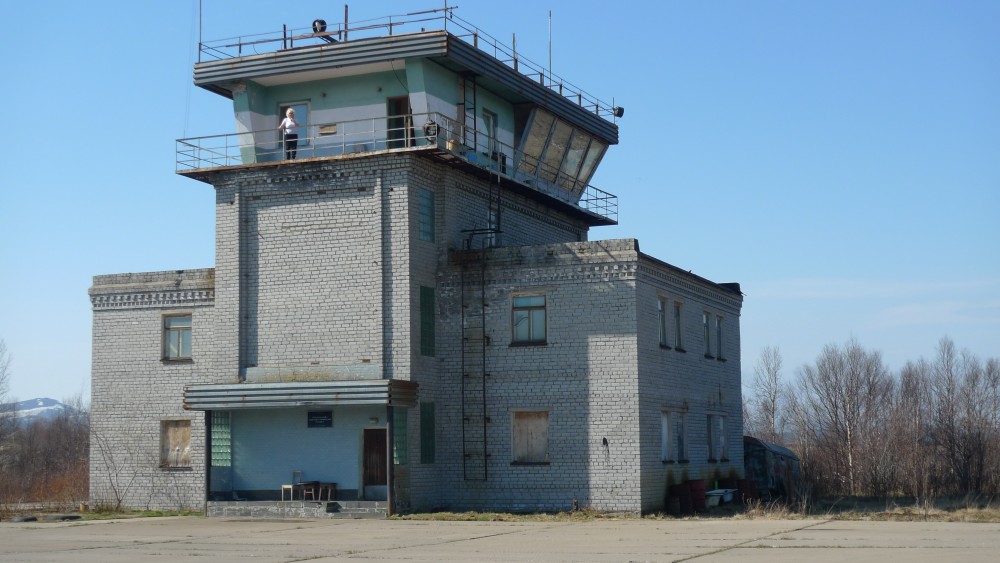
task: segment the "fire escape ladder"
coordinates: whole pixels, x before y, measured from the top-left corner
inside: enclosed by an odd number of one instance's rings
[[[487,427],[490,421],[487,411],[486,385],[489,375],[486,370],[486,354],[489,343],[486,327],[486,319],[488,308],[485,292],[486,284],[486,272],[485,247],[468,251],[470,258],[462,264],[462,384],[463,472],[465,481],[485,481],[488,476],[488,466]],[[477,237],[484,247],[484,237],[469,236],[469,244]]]

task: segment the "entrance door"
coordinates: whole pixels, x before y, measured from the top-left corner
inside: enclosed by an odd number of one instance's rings
[[[387,482],[387,435],[385,429],[364,429],[363,440],[363,488],[365,499],[372,495],[381,496],[385,494]]]
[[[391,97],[387,99],[387,148],[392,149],[407,147],[412,146],[412,118],[408,95],[407,96]]]

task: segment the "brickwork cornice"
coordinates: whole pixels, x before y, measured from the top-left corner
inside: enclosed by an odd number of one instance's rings
[[[212,305],[215,298],[215,294],[214,290],[188,290],[115,294],[91,295],[91,301],[94,310],[123,309],[160,308],[169,307],[186,307]]]

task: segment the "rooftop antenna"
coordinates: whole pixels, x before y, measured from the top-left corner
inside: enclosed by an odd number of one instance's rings
[[[552,12],[553,11],[549,10],[548,15],[548,31],[549,36],[548,55],[549,55],[548,60],[549,83],[551,87],[553,81],[552,76],[553,76],[552,67]]]

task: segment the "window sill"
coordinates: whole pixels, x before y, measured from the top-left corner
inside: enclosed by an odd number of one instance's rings
[[[676,463],[681,464],[689,464],[690,462],[689,460],[685,459],[681,460],[680,460]]]
[[[717,357],[716,360],[720,362],[725,362],[728,360],[726,359],[721,357]]]
[[[677,352],[684,353],[688,352],[683,348],[679,347],[675,347],[674,350]]]
[[[159,469],[166,472],[186,472],[193,471],[193,468],[190,466],[160,466]]]
[[[512,466],[549,466],[550,462],[547,461],[539,462],[514,461],[509,464]]]
[[[718,460],[717,460],[713,458],[709,458],[708,460],[707,458],[707,463],[713,464],[718,463]]]
[[[541,341],[533,342],[529,341],[521,342],[511,342],[509,347],[542,347],[547,346],[547,341]]]
[[[707,359],[715,359],[715,356],[707,353],[703,356]]]
[[[726,463],[730,461],[728,458],[724,457],[719,460],[722,463]]]
[[[161,364],[189,364],[193,363],[193,358],[161,358]]]
[[[675,464],[675,461],[671,460],[661,460],[662,464],[668,465],[672,465]]]
[[[658,346],[662,349],[666,350],[670,350],[672,349],[669,345],[661,344]]]

